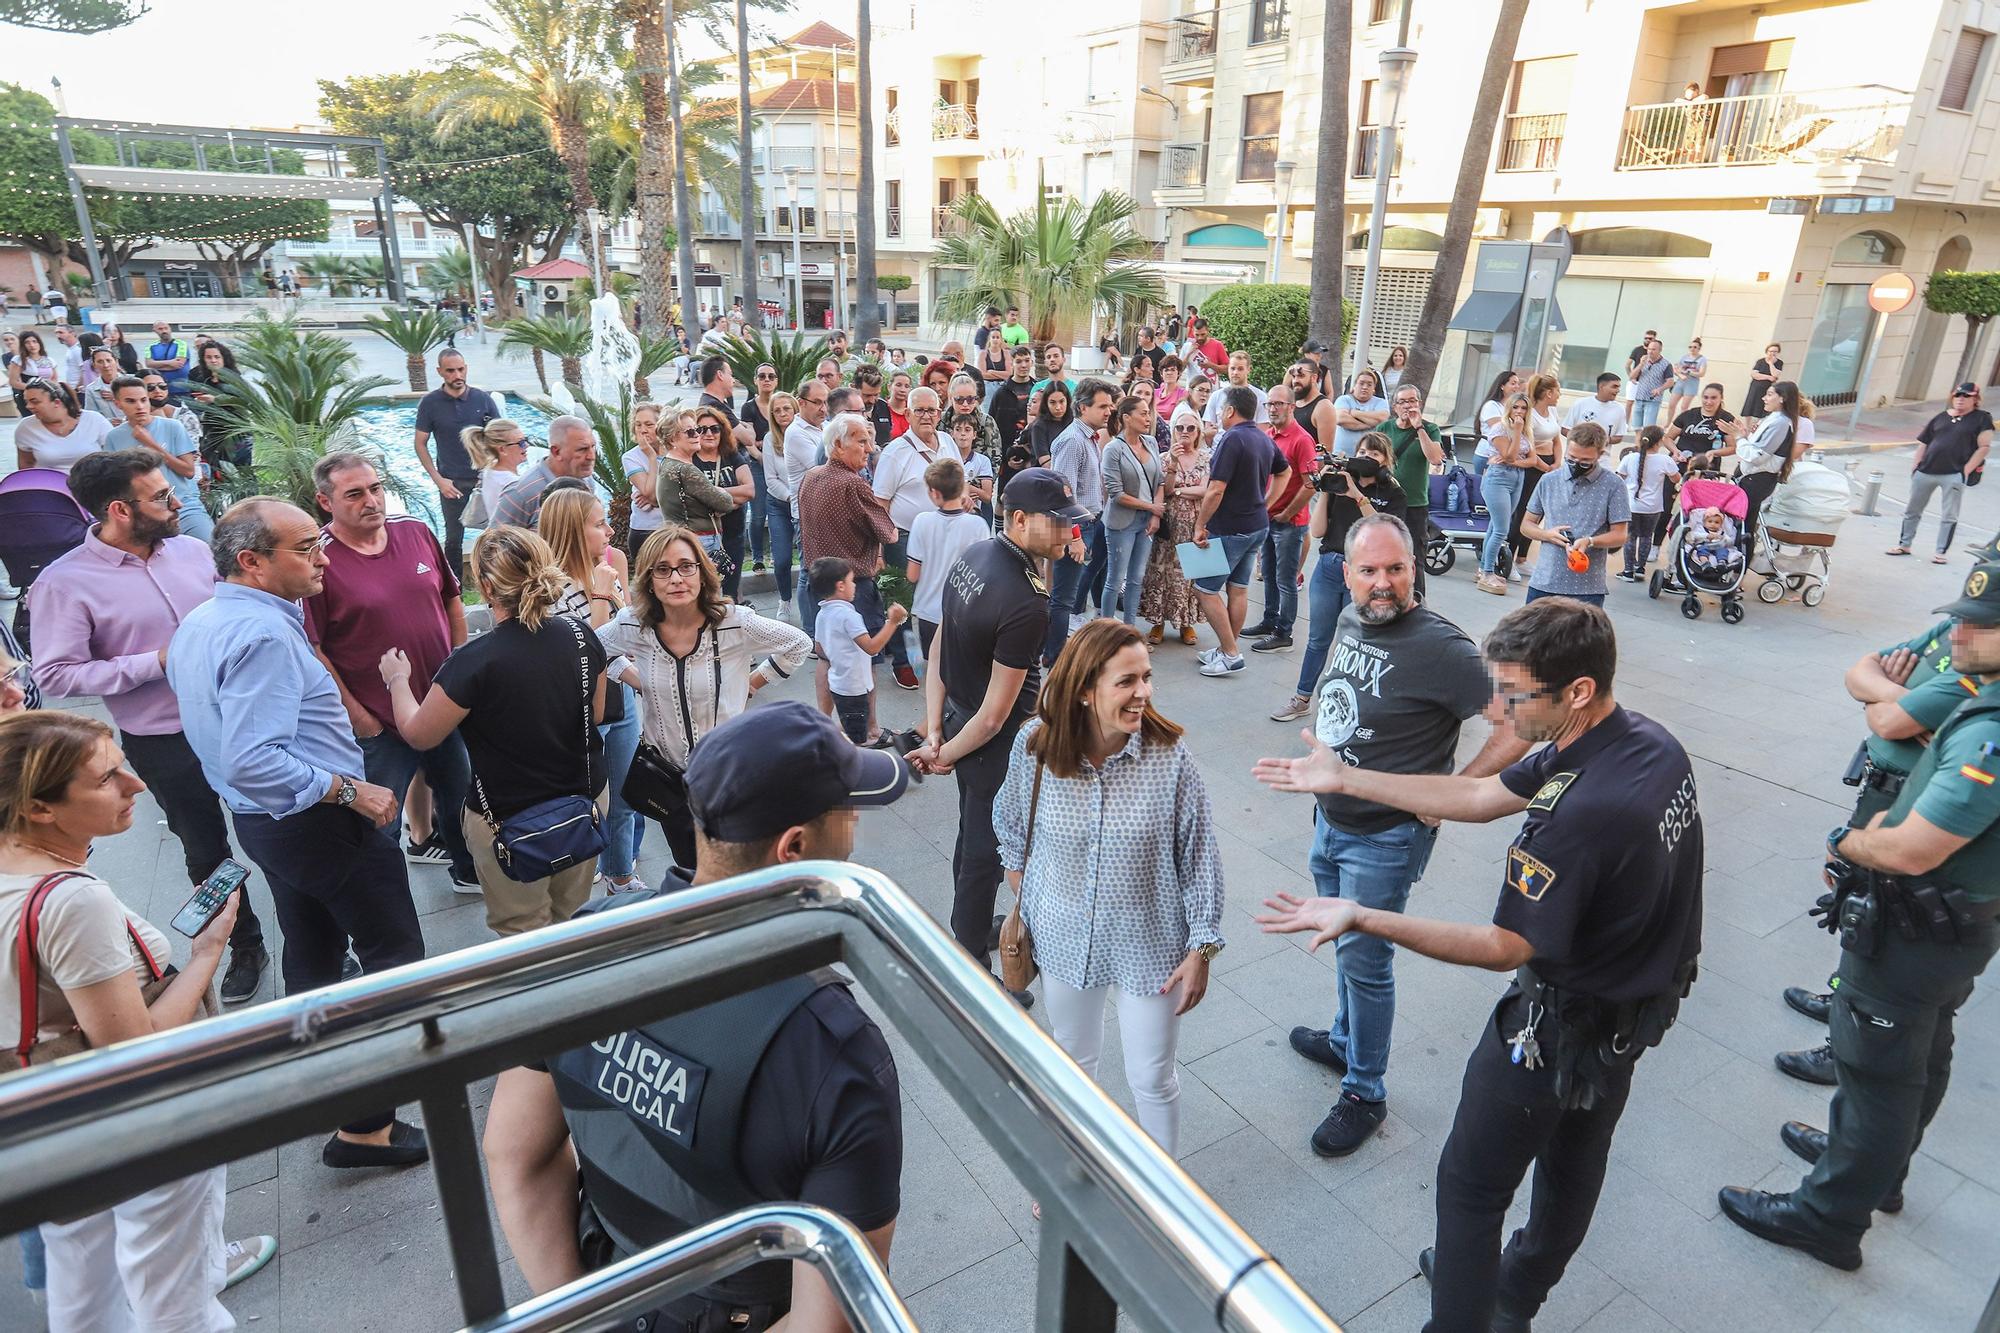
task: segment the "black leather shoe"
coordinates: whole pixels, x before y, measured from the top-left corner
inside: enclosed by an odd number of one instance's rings
[[[1253,625],[1247,626],[1237,634],[1240,640],[1265,636],[1273,633],[1276,627],[1267,619]]]
[[[1799,1250],[1828,1265],[1844,1271],[1856,1271],[1862,1266],[1863,1258],[1859,1245],[1828,1238],[1815,1231],[1795,1206],[1790,1195],[1732,1186],[1721,1188],[1718,1196],[1721,1212],[1739,1227],[1771,1242]]]
[[[1025,990],[1012,991],[1008,993],[1024,1011],[1032,1010],[1035,1002],[1035,996],[1031,991]]]
[[[1259,653],[1268,653],[1288,651],[1294,646],[1291,634],[1274,631],[1267,636],[1255,640],[1251,645],[1251,651]]]
[[[1532,1333],[1531,1320],[1508,1310],[1503,1305],[1496,1303],[1490,1326],[1492,1333]],[[1418,1257],[1419,1273],[1427,1283],[1432,1281],[1435,1259],[1435,1247],[1426,1247]]]
[[[322,1163],[329,1167],[343,1169],[374,1167],[401,1167],[421,1164],[429,1159],[426,1135],[421,1129],[396,1119],[390,1129],[390,1141],[387,1145],[358,1143],[342,1139],[337,1134],[329,1138],[322,1151]]]
[[[1830,993],[1815,992],[1806,987],[1787,987],[1783,993],[1783,1000],[1796,1011],[1816,1021],[1824,1023],[1828,1021],[1832,997]]]
[[[1838,1082],[1836,1065],[1829,1043],[1809,1050],[1780,1052],[1774,1058],[1775,1065],[1782,1072],[1795,1079],[1823,1086],[1835,1086]]]
[[[247,1002],[255,996],[262,973],[270,958],[267,951],[261,944],[250,948],[231,950],[230,961],[219,989],[220,1001],[226,1005],[235,1005]]]
[[[1301,1026],[1292,1029],[1288,1038],[1292,1049],[1306,1058],[1344,1075],[1348,1068],[1347,1062],[1330,1046],[1328,1031]]]
[[[1780,1138],[1786,1147],[1808,1164],[1816,1163],[1826,1150],[1828,1143],[1828,1133],[1798,1121],[1788,1121],[1781,1127]],[[1902,1191],[1898,1188],[1883,1200],[1878,1210],[1890,1214],[1900,1213],[1905,1205]]]
[[[1317,1155],[1324,1157],[1343,1157],[1352,1153],[1378,1132],[1386,1117],[1386,1101],[1368,1102],[1351,1093],[1344,1093],[1332,1107],[1311,1136],[1310,1146]]]

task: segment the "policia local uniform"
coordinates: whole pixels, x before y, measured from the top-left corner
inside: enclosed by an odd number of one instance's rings
[[[1949,1082],[1955,1017],[2000,943],[2000,681],[1982,685],[1938,728],[1879,826],[1896,827],[1912,813],[1969,842],[1930,872],[1892,876],[1838,860],[1843,827],[1829,837],[1837,889],[1821,902],[1843,945],[1828,1024],[1838,1075],[1826,1136],[1812,1171],[1788,1197],[1728,1186],[1720,1194],[1724,1213],[1755,1234],[1796,1246],[1841,1269],[1861,1266],[1860,1242],[1876,1210],[1895,1199],[1921,1137],[1942,1102]],[[1985,627],[2000,624],[2000,564],[1976,566],[1959,600],[1939,610]]]
[[[1535,951],[1485,1025],[1466,1069],[1455,1120],[1438,1164],[1437,1236],[1432,1266],[1432,1333],[1526,1328],[1584,1238],[1602,1186],[1613,1132],[1625,1106],[1637,1057],[1660,1040],[1693,980],[1702,920],[1703,833],[1689,759],[1680,744],[1656,722],[1616,705],[1604,719],[1565,747],[1545,746],[1499,775],[1508,790],[1529,800],[1526,821],[1510,847],[1494,924],[1524,937]],[[1532,1211],[1502,1252],[1498,1240],[1506,1211],[1530,1164],[1535,1167]]]

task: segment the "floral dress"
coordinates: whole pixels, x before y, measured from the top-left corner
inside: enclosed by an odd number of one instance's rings
[[[1171,494],[1164,526],[1151,548],[1138,615],[1145,620],[1185,628],[1205,623],[1194,589],[1182,573],[1176,548],[1179,543],[1193,541],[1199,499]],[[1183,487],[1205,486],[1208,482],[1209,450],[1202,446],[1192,456],[1169,451],[1163,458],[1163,486],[1171,493]]]

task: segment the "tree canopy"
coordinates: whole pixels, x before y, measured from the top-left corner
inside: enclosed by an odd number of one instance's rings
[[[150,11],[144,0],[0,0],[0,23],[64,34],[86,35],[109,31],[129,25]]]

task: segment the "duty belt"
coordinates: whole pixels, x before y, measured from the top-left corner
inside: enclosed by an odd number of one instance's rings
[[[1822,918],[1821,925],[1839,937],[1843,949],[1863,958],[1877,957],[1891,928],[1911,943],[1923,939],[1946,947],[1966,942],[2000,916],[2000,899],[1975,900],[1960,887],[1931,875],[1897,876],[1874,871],[1836,857],[1827,871],[1834,889],[1819,900],[1811,914]]]
[[[1878,765],[1870,760],[1864,767],[1861,788],[1878,791],[1891,798],[1898,796],[1908,779],[1908,775]]]
[[[1697,961],[1689,958],[1676,969],[1669,992],[1639,1000],[1615,1001],[1560,989],[1525,964],[1516,971],[1516,981],[1531,1013],[1553,1027],[1555,1094],[1566,1109],[1588,1109],[1612,1092],[1615,1078],[1629,1071],[1643,1051],[1659,1043],[1677,1018],[1678,1009],[1698,973]]]

